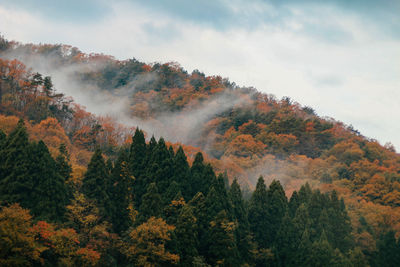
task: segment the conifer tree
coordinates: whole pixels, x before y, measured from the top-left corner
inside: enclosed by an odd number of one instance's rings
[[[129,167],[131,168],[132,174],[136,177],[140,177],[144,170],[145,159],[146,153],[146,147],[145,138],[143,132],[138,128],[137,127],[135,133],[132,139],[132,143],[130,148],[129,161]]]
[[[189,165],[187,161],[187,158],[181,146],[178,149],[173,161],[173,176],[172,180],[180,185],[181,191],[183,195],[186,200],[190,200],[191,194],[191,189],[190,170]]]
[[[67,149],[64,143],[59,146],[59,153],[57,157],[56,158],[57,170],[58,168],[59,172],[64,179],[66,181],[68,181],[70,179],[72,171],[72,167],[70,163],[69,164],[70,158]]]
[[[182,209],[177,220],[175,234],[178,241],[178,249],[180,257],[180,266],[192,266],[193,261],[194,257],[198,256],[197,246],[198,246],[197,220],[194,214],[193,207],[189,205],[185,205]]]
[[[23,120],[20,120],[15,128],[7,137],[3,142],[3,148],[0,152],[0,195],[3,200],[7,200],[13,202],[18,202],[22,205],[20,197],[18,195],[24,192],[28,195],[33,185],[31,180],[28,175],[28,170],[31,159],[29,159],[29,146],[28,135]]]
[[[28,136],[23,120],[20,120],[15,128],[7,137],[5,141],[3,141],[3,148],[0,152],[0,196],[1,200],[11,203],[19,203],[23,207],[27,209],[30,203],[31,193],[35,183],[29,174],[31,163],[33,159],[30,154],[31,150],[31,147],[28,140]]]
[[[231,218],[231,206],[225,187],[222,174],[221,176],[220,174],[217,179],[216,178],[208,193],[206,199],[207,213],[210,221],[214,219],[214,218],[220,211],[225,210],[230,220]]]
[[[162,209],[161,203],[161,197],[159,193],[158,194],[158,189],[156,183],[150,183],[147,188],[147,192],[143,195],[141,204],[140,209],[140,215],[139,221],[142,222],[153,216],[156,217],[160,217]]]
[[[146,191],[148,183],[145,173],[146,167],[147,162],[146,162],[149,157],[144,135],[142,131],[137,127],[135,133],[132,139],[132,143],[130,148],[129,157],[129,162],[128,164],[131,172],[135,178],[134,193],[135,198],[134,200],[137,207],[141,206],[140,205],[141,199],[143,195]]]
[[[182,209],[186,204],[186,203],[180,191],[178,191],[178,192],[172,200],[164,207],[163,214],[167,223],[172,225],[176,225],[179,215]]]
[[[377,250],[374,265],[379,266],[389,267],[400,266],[400,242],[396,240],[394,231],[389,231],[383,234],[382,234],[377,243]]]
[[[238,250],[240,255],[243,262],[249,262],[251,258],[251,253],[252,247],[250,230],[249,225],[247,212],[244,200],[243,199],[240,187],[236,179],[234,179],[230,188],[229,193],[229,199],[231,203],[232,207],[232,213],[237,225],[235,232],[237,243]]]
[[[193,206],[193,211],[196,218],[198,234],[198,238],[199,242],[198,251],[200,255],[205,256],[208,250],[207,245],[207,237],[206,235],[208,230],[209,224],[207,212],[206,202],[203,193],[199,192],[192,198],[192,200],[188,203],[192,208]]]
[[[323,232],[319,240],[314,242],[312,246],[312,252],[309,259],[313,266],[331,266],[333,261],[334,261],[334,251],[330,244],[329,243],[326,237],[325,232]]]
[[[62,221],[66,208],[65,208],[68,202],[69,192],[68,188],[65,182],[65,178],[59,173],[59,169],[57,169],[57,164],[50,154],[46,145],[41,141],[38,142],[40,143],[32,145],[32,155],[34,159],[31,164],[29,175],[34,182],[34,187],[31,194],[30,203],[27,207],[31,209],[32,213],[39,219],[53,221]]]
[[[203,161],[204,161],[202,153],[198,152],[195,156],[192,166],[190,170],[191,174],[191,192],[190,196],[194,196],[198,192],[202,192],[203,194],[207,194],[208,192],[206,193],[202,191],[202,180],[205,166]]]
[[[250,200],[249,207],[249,218],[250,228],[254,235],[255,240],[260,248],[268,248],[269,244],[268,243],[268,233],[266,230],[269,226],[268,222],[267,191],[262,175],[258,180],[255,191],[254,191]]]
[[[290,216],[293,217],[294,217],[295,214],[297,209],[300,205],[299,195],[298,195],[297,191],[294,191],[292,195],[288,204],[289,212]]]
[[[275,244],[275,237],[278,231],[283,218],[287,211],[288,205],[286,196],[284,190],[279,181],[274,180],[270,185],[267,191],[267,210],[268,214],[267,217],[267,221],[268,227],[264,230],[268,236],[267,242],[271,244]]]
[[[98,147],[94,153],[88,166],[87,171],[84,176],[82,186],[82,191],[86,196],[87,198],[95,200],[98,205],[100,210],[104,213],[106,213],[109,207],[106,205],[109,205],[109,197],[107,193],[109,186],[109,176],[108,171],[101,151]]]
[[[227,214],[225,210],[221,210],[216,216],[214,220],[210,222],[210,228],[208,232],[208,256],[207,258],[212,266],[238,266],[239,262],[239,254],[237,250],[235,236],[235,223],[230,221]]]
[[[165,192],[172,180],[173,173],[172,168],[172,158],[170,154],[163,138],[160,139],[152,154],[150,161],[148,163],[149,165],[153,165],[152,171],[150,173],[146,174],[153,179],[152,182],[156,182],[160,192]]]
[[[133,192],[134,178],[129,169],[128,164],[129,157],[125,151],[121,151],[116,162],[111,175],[111,189],[109,194],[111,203],[110,207],[111,209],[111,216],[114,229],[118,234],[128,229],[131,223],[130,218],[130,213],[129,208],[133,203]]]
[[[175,198],[178,193],[181,195],[182,195],[182,193],[179,184],[175,181],[173,181],[168,187],[166,191],[162,196],[163,205],[167,205],[170,204],[171,201],[175,199]]]

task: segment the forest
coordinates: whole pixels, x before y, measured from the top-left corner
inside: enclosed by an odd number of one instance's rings
[[[304,107],[287,97],[280,100],[251,88],[240,87],[219,76],[207,77],[198,70],[189,74],[176,63],[146,64],[133,59],[120,61],[106,55],[84,54],[76,48],[64,45],[22,44],[0,38],[0,216],[0,264],[6,266],[309,266],[400,266],[400,157],[391,144],[381,145],[376,141],[363,136],[355,129],[333,119],[320,117],[309,107]],[[125,115],[141,124],[132,125],[121,122],[112,117],[92,114],[54,86],[52,77],[34,70],[34,62],[51,60],[51,68],[61,71],[74,67],[68,78],[84,87],[89,85],[117,100],[122,90],[129,95]],[[185,126],[186,118],[207,111],[195,125]]]

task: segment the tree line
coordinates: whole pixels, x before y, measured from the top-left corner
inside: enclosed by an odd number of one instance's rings
[[[43,265],[58,266],[70,265],[99,266],[306,266],[395,266],[399,263],[400,245],[393,232],[389,231],[379,239],[376,254],[366,256],[361,249],[355,246],[351,225],[343,199],[339,199],[335,191],[325,194],[304,185],[288,199],[279,181],[273,181],[268,187],[260,176],[255,189],[248,199],[244,198],[237,180],[229,184],[227,176],[223,174],[216,175],[210,164],[205,162],[201,153],[197,154],[191,167],[181,146],[176,152],[160,138],[157,142],[153,136],[146,144],[144,133],[137,128],[130,147],[122,147],[115,161],[105,159],[100,149],[96,149],[82,179],[76,180],[71,178],[72,171],[66,146],[60,146],[58,157],[53,158],[43,141],[30,142],[22,119],[13,132],[7,135],[0,131],[0,191],[1,199],[0,228],[1,242],[0,263],[9,266]]]

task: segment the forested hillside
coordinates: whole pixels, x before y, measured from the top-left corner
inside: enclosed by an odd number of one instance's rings
[[[400,245],[398,239],[400,232],[400,157],[389,143],[384,146],[362,135],[351,127],[330,118],[321,118],[309,107],[304,107],[287,97],[280,100],[251,88],[244,88],[218,76],[207,77],[199,71],[188,73],[176,63],[147,64],[134,60],[119,61],[109,56],[83,53],[76,48],[63,45],[25,45],[0,39],[0,183],[1,201],[0,230],[3,238],[0,262],[6,265],[44,264],[49,265],[114,265],[163,266],[176,264],[182,266],[310,266],[395,266],[400,264]],[[107,96],[124,109],[122,116],[98,116],[87,111],[70,97],[57,90],[57,78],[62,74],[73,85]]]

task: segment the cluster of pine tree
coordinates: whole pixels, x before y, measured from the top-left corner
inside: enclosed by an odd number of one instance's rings
[[[32,213],[36,221],[43,220],[72,228],[81,235],[80,244],[101,244],[105,247],[104,237],[119,241],[108,245],[101,253],[101,258],[91,264],[110,266],[168,266],[172,265],[187,266],[365,266],[369,264],[379,266],[395,266],[399,263],[400,245],[393,232],[389,232],[379,241],[376,255],[365,256],[355,243],[351,234],[352,228],[343,200],[339,199],[335,191],[325,195],[305,185],[288,200],[280,183],[274,180],[268,187],[260,176],[256,188],[249,199],[244,199],[239,185],[235,179],[230,186],[225,175],[216,175],[210,165],[204,162],[202,154],[198,152],[191,167],[182,148],[175,151],[166,145],[162,138],[157,142],[153,137],[147,144],[142,131],[137,129],[130,148],[122,149],[115,161],[106,161],[99,149],[95,151],[81,183],[71,183],[71,170],[66,149],[62,146],[58,157],[54,160],[43,142],[35,143],[29,141],[24,124],[20,121],[16,129],[7,136],[0,131],[0,192],[3,209],[0,215],[0,226],[6,221],[5,207],[17,202]],[[41,264],[61,265],[57,258],[64,254],[53,248],[43,253]],[[9,245],[12,241],[1,241],[1,262],[5,263],[19,253]],[[100,236],[98,232],[108,225],[112,234]],[[78,264],[71,253],[63,260]],[[63,240],[54,241],[62,247],[67,247],[65,235]],[[95,245],[87,245],[86,251],[94,251]],[[3,238],[8,235],[0,227],[0,233]],[[96,213],[83,215],[89,209]],[[77,250],[76,255],[83,255],[83,250]],[[28,260],[22,261],[25,265],[33,263]]]

